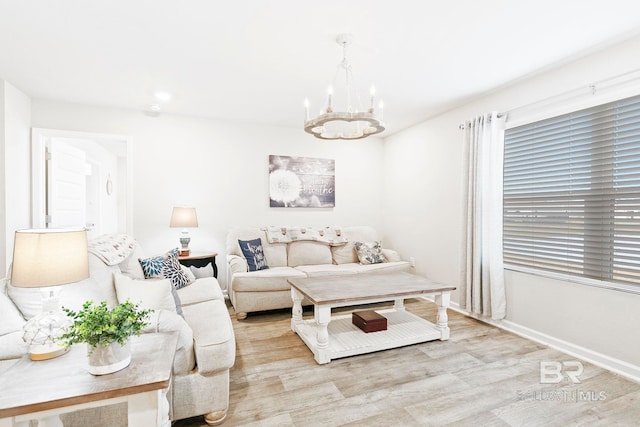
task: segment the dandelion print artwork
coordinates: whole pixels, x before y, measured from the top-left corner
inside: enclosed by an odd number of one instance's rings
[[[326,159],[269,155],[269,175],[270,207],[335,207],[335,161],[331,159]]]

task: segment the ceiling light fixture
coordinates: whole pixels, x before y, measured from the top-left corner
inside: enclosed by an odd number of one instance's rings
[[[351,140],[360,139],[385,131],[385,126],[382,115],[383,104],[380,100],[378,115],[374,108],[375,87],[371,87],[369,108],[354,108],[352,103],[351,88],[353,80],[352,66],[347,59],[346,53],[347,47],[353,40],[353,34],[341,34],[336,37],[336,42],[343,47],[343,59],[338,65],[332,84],[328,88],[327,102],[326,107],[317,117],[310,119],[309,112],[309,102],[306,98],[304,103],[305,114],[304,130],[318,138],[326,140]],[[346,108],[342,111],[334,111],[334,86],[340,71],[344,71],[346,83]]]

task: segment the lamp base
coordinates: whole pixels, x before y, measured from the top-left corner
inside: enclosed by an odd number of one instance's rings
[[[34,361],[39,361],[52,359],[60,356],[68,352],[69,348],[65,346],[51,345],[32,345],[30,348],[30,359]]]

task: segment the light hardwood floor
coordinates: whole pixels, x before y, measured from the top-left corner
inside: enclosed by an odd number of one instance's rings
[[[375,353],[335,360],[326,365],[318,365],[304,343],[291,331],[289,310],[250,314],[246,320],[238,321],[230,307],[237,343],[237,357],[230,379],[230,410],[223,426],[432,426],[448,425],[469,426],[613,426],[640,426],[640,384],[585,362],[579,385],[566,380],[558,384],[540,384],[540,361],[575,361],[575,358],[449,310],[450,340],[429,342]],[[436,306],[427,300],[407,300],[407,310],[435,322]],[[205,426],[202,416],[174,423],[175,427]],[[304,313],[305,318],[313,315],[308,308]]]

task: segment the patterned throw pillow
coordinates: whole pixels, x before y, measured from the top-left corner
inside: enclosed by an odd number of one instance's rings
[[[382,253],[382,241],[375,241],[373,242],[354,242],[354,244],[359,260],[361,264],[373,264],[382,263],[386,262],[386,259]]]
[[[175,248],[163,255],[153,257],[144,259],[138,259],[141,265],[144,273],[145,279],[156,278],[168,278],[176,289],[179,289],[188,285],[191,283],[186,273],[182,270],[181,265],[178,260],[178,248]]]
[[[255,239],[247,241],[239,240],[238,241],[240,247],[245,259],[246,259],[250,272],[259,270],[268,269],[269,267],[266,260],[260,238]]]
[[[156,278],[163,278],[162,271],[165,261],[166,255],[162,255],[149,258],[139,259],[140,264],[142,267],[145,279]]]
[[[162,270],[163,277],[170,279],[171,282],[175,289],[180,289],[190,284],[189,278],[182,268],[178,260],[178,255],[177,250],[168,253],[164,264]]]

